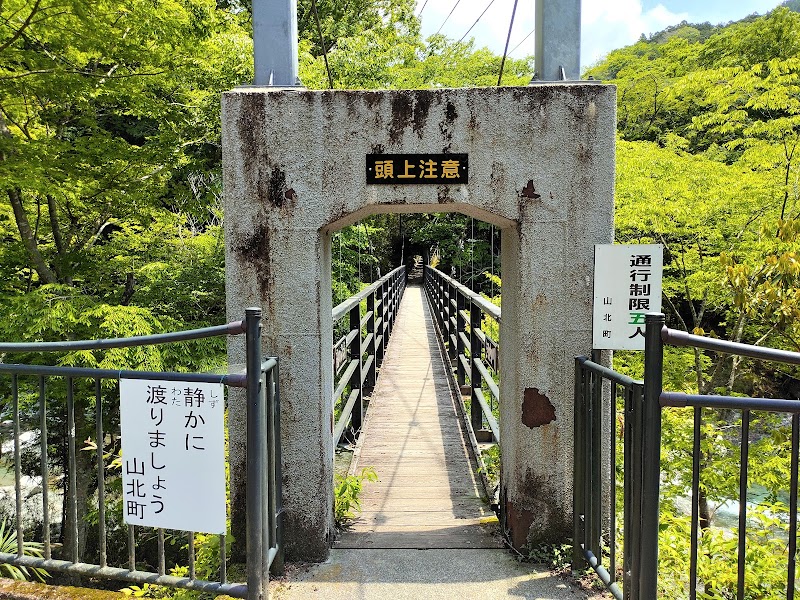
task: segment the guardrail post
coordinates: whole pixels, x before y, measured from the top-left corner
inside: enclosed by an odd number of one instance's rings
[[[586,455],[586,439],[587,439],[585,414],[586,410],[586,400],[583,392],[584,388],[583,379],[586,375],[581,367],[580,357],[576,357],[575,362],[574,397],[574,452],[573,459],[574,463],[573,494],[573,550],[572,567],[573,571],[580,571],[586,568],[587,564],[583,554],[581,546],[585,541],[584,515],[586,514],[586,470],[588,466],[585,459]]]
[[[644,389],[641,384],[635,384],[626,402],[624,441],[624,526],[625,541],[623,561],[625,589],[630,591],[630,598],[635,599],[639,598],[639,580],[641,553],[641,502],[643,469],[642,444]]]
[[[665,324],[665,316],[659,313],[646,314],[645,347],[645,361],[642,451],[643,471],[642,475],[641,536],[639,575],[640,580],[639,591],[639,598],[655,598],[657,594],[658,570],[659,497],[660,475],[661,419],[660,397],[662,392],[663,376],[663,343],[661,339],[661,331]]]
[[[264,514],[266,502],[267,483],[266,472],[268,465],[265,459],[267,447],[266,414],[264,399],[261,368],[262,360],[261,337],[261,308],[247,308],[245,318],[246,330],[247,426],[247,444],[246,451],[247,471],[246,494],[246,513],[247,517],[246,532],[248,600],[266,600],[268,591],[268,567],[267,549],[264,548]]]
[[[363,378],[362,347],[360,307],[360,303],[354,306],[350,311],[349,316],[349,323],[351,335],[355,330],[355,335],[349,345],[349,357],[351,361],[358,360],[356,368],[351,376],[350,383],[351,390],[358,390],[359,396],[354,405],[351,416],[351,427],[354,432],[358,432],[362,428],[363,414],[363,395],[362,384]]]
[[[376,351],[375,310],[375,291],[367,296],[366,301],[367,306],[366,310],[369,317],[366,324],[367,330],[367,335],[370,336],[370,341],[367,347],[367,355],[373,357],[366,375],[364,387],[370,390],[374,388],[376,381],[376,373],[378,357]]]
[[[456,363],[457,369],[457,382],[460,387],[465,385],[466,379],[466,372],[461,357],[466,357],[466,348],[461,334],[466,334],[466,321],[463,314],[466,307],[465,296],[457,291],[456,323],[456,353],[457,359]],[[474,386],[474,380],[470,380],[472,388]]]
[[[447,296],[445,297],[446,307],[445,315],[447,322],[447,333],[448,355],[451,360],[457,360],[457,333],[455,321],[457,309],[453,305],[458,293],[452,283],[447,283]]]
[[[389,321],[390,331],[390,337],[393,330],[396,316],[397,308],[398,286],[398,275],[396,272],[391,278],[389,285],[389,294],[390,300],[389,304],[390,308],[390,317]]]
[[[389,321],[390,315],[390,303],[389,282],[385,280],[380,287],[382,300],[381,306],[382,322],[381,328],[382,332],[382,356],[385,356],[386,351],[388,344],[390,329]]]
[[[473,431],[477,434],[483,427],[483,418],[482,409],[476,397],[475,389],[481,390],[482,386],[482,376],[478,368],[476,361],[480,359],[481,355],[481,341],[477,333],[480,330],[482,322],[482,311],[471,301],[470,306],[470,384],[472,400],[470,410],[470,419]]]
[[[588,536],[587,545],[596,557],[601,561],[603,491],[602,470],[603,465],[602,446],[602,396],[603,378],[598,374],[594,372],[587,374],[591,381],[590,396],[588,400],[589,411],[588,413],[590,433],[587,438],[590,450],[590,475],[591,501],[587,509],[587,532]],[[600,364],[600,350],[592,350],[591,359],[596,364]]]
[[[269,386],[268,390],[269,396],[267,406],[267,425],[270,437],[268,442],[269,454],[269,473],[268,480],[269,506],[272,514],[271,518],[270,539],[271,544],[277,546],[278,551],[270,567],[270,574],[281,575],[284,571],[284,556],[282,506],[282,475],[280,425],[280,409],[279,368],[277,364],[271,370],[268,378]]]

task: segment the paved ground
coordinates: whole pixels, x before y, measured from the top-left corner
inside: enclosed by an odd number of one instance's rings
[[[507,551],[496,549],[433,549],[423,550],[401,549],[378,550],[334,549],[329,561],[294,574],[287,579],[270,582],[270,597],[275,600],[301,600],[306,599],[349,600],[491,600],[503,598],[541,600],[586,599],[587,594],[539,566],[519,562]]]

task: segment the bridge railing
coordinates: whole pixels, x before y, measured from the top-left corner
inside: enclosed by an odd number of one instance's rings
[[[104,578],[136,584],[155,584],[253,600],[266,598],[269,569],[273,562],[280,563],[282,548],[279,515],[281,511],[280,426],[277,362],[275,358],[262,359],[261,340],[261,309],[248,308],[244,320],[213,327],[163,334],[112,339],[60,342],[24,343],[0,343],[0,355],[4,359],[13,353],[71,352],[147,346],[224,336],[246,335],[246,369],[244,373],[224,374],[143,371],[0,363],[0,379],[8,378],[13,416],[13,444],[15,495],[16,553],[0,553],[0,563],[94,578]],[[120,438],[119,423],[108,428],[110,413],[118,413],[118,398],[111,400],[102,383],[121,379],[158,380],[188,383],[221,383],[226,386],[247,389],[247,458],[248,480],[246,503],[247,583],[228,582],[225,534],[218,536],[217,580],[205,580],[196,578],[195,532],[174,532],[177,538],[186,537],[188,576],[167,575],[164,529],[154,529],[158,547],[155,557],[137,555],[137,529],[152,530],[147,527],[127,525],[127,566],[120,563],[108,546],[109,522],[116,528],[120,523],[108,513],[107,506],[112,499],[106,484],[113,461],[108,455],[112,440]],[[27,554],[23,520],[23,449],[20,412],[20,396],[36,398],[39,413],[38,448],[42,494],[42,534],[32,541],[41,543],[41,557]],[[97,547],[89,557],[79,542],[78,523],[88,518],[77,497],[76,415],[93,428],[96,439],[94,466],[96,481]],[[63,435],[67,449],[61,470],[66,506],[62,527],[68,526],[67,546],[54,544],[51,538],[52,517],[49,497],[53,471],[49,448],[53,443],[54,434]],[[52,427],[54,405],[64,430],[55,432]],[[66,398],[53,398],[56,387]],[[143,565],[152,566],[153,570],[140,570]]]
[[[587,563],[595,570],[615,598],[622,599],[622,592],[616,580],[618,567],[617,544],[617,447],[619,410],[624,416],[624,430],[623,449],[624,455],[623,484],[625,503],[623,530],[624,550],[622,569],[625,574],[624,586],[627,591],[631,589],[630,579],[638,580],[640,570],[635,540],[640,538],[640,498],[634,498],[633,483],[642,476],[642,414],[643,382],[634,380],[599,364],[597,356],[593,356],[594,360],[577,356],[575,364],[574,449],[574,481],[573,492],[574,544],[573,567],[578,570]],[[609,400],[603,391],[610,394],[611,442],[604,445],[610,450],[608,457],[602,457],[603,439],[603,404]],[[604,516],[603,509],[608,500],[608,511]]]
[[[440,331],[445,341],[450,359],[456,361],[456,373],[458,384],[463,387],[469,382],[470,394],[470,421],[474,434],[478,440],[500,442],[499,426],[495,414],[500,398],[499,387],[494,378],[499,375],[499,344],[483,330],[486,316],[499,324],[501,320],[501,308],[435,268],[425,266],[425,289]],[[482,439],[482,432],[488,432],[491,440]]]
[[[378,369],[382,363],[405,286],[405,267],[401,266],[381,278],[360,292],[336,306],[332,312],[334,331],[344,329],[340,324],[345,323],[346,332],[333,343],[334,390],[333,397],[334,406],[340,406],[340,411],[334,430],[334,443],[338,444],[348,427],[357,435],[363,424],[365,398],[374,387]]]
[[[576,381],[575,442],[576,470],[575,489],[575,566],[581,567],[581,556],[594,568],[615,597],[635,600],[656,598],[659,591],[658,549],[659,531],[659,499],[661,480],[661,428],[663,410],[678,407],[694,408],[691,448],[692,467],[689,565],[686,590],[673,590],[675,597],[684,594],[694,600],[703,584],[698,575],[698,556],[701,536],[700,513],[701,477],[703,458],[703,409],[715,411],[740,411],[741,423],[738,439],[739,461],[738,511],[735,598],[743,600],[751,589],[763,589],[761,575],[748,566],[748,494],[751,438],[750,423],[754,411],[784,414],[791,421],[788,494],[788,530],[785,598],[795,598],[797,541],[798,463],[800,455],[800,400],[721,396],[677,393],[663,390],[663,354],[665,345],[692,347],[722,353],[800,366],[800,353],[779,350],[709,338],[667,328],[663,314],[650,314],[646,316],[644,382],[634,381],[583,357],[577,359]],[[624,426],[623,591],[613,582],[617,566],[614,553],[614,487],[603,493],[603,469],[611,469],[613,486],[616,461],[614,449],[619,425]],[[610,457],[601,457],[602,429],[601,404],[606,381],[612,381],[612,400],[615,386],[624,389],[624,422],[612,410]],[[608,524],[608,561],[604,568],[599,541]],[[604,522],[601,505],[609,495],[613,499],[609,522]]]

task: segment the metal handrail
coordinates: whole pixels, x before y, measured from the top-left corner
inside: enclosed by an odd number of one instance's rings
[[[492,303],[479,294],[474,292],[456,280],[448,276],[441,271],[432,267],[426,266],[426,268],[436,272],[437,276],[442,278],[446,282],[454,287],[480,309],[498,322],[501,322],[501,308]]]
[[[400,266],[382,277],[363,290],[343,301],[332,310],[332,316],[334,323],[343,317],[355,306],[360,304],[360,302],[372,294],[387,281],[405,271],[405,266]]]
[[[660,336],[663,343],[684,347],[692,347],[763,360],[767,360],[791,364],[800,364],[800,353],[770,348],[766,348],[742,343],[706,337],[662,326]]]
[[[245,321],[235,321],[227,324],[177,332],[109,339],[68,341],[42,342],[0,343],[0,352],[56,352],[65,351],[98,350],[171,343],[229,335],[239,335],[245,332]]]
[[[736,598],[744,598],[746,589],[746,549],[748,504],[747,500],[750,438],[750,411],[767,411],[791,414],[791,447],[790,456],[788,561],[786,578],[788,599],[794,597],[797,554],[798,513],[797,506],[800,463],[800,400],[684,394],[663,391],[663,348],[665,344],[691,347],[763,360],[800,365],[800,353],[710,338],[667,328],[664,314],[656,313],[646,315],[646,336],[645,381],[650,383],[644,400],[654,422],[647,433],[653,442],[651,448],[645,448],[645,460],[658,462],[660,455],[660,426],[662,409],[676,406],[689,406],[694,408],[694,420],[692,482],[692,503],[689,584],[690,590],[696,590],[698,575],[699,529],[699,498],[702,443],[703,408],[741,410],[740,458],[738,534]],[[651,535],[657,536],[660,474],[655,472],[644,483],[644,492],[652,498],[648,514],[644,514],[643,528],[651,529]],[[649,552],[653,555],[647,558],[655,574],[658,563],[656,543]],[[690,599],[694,599],[695,593],[690,591]]]
[[[349,316],[348,330],[333,344],[333,364],[334,380],[333,403],[335,407],[346,396],[334,429],[334,443],[338,444],[348,427],[356,436],[363,424],[366,394],[374,387],[378,369],[382,363],[395,321],[399,303],[405,288],[405,266],[393,270],[360,292],[347,299],[335,307],[332,312],[333,325]],[[366,314],[361,316],[361,304],[366,300]],[[365,327],[366,333],[361,335]]]
[[[800,400],[691,394],[663,390],[664,345],[669,344],[792,364],[800,364],[799,353],[710,338],[668,328],[663,314],[651,313],[645,319],[645,372],[643,381],[636,381],[585,357],[576,357],[575,398],[574,565],[581,568],[588,561],[616,598],[622,598],[622,591],[615,585],[615,508],[616,464],[615,445],[620,415],[612,409],[610,424],[603,424],[603,405],[607,400],[610,382],[611,406],[615,406],[619,388],[623,390],[624,400],[624,525],[623,565],[625,599],[636,600],[655,598],[658,592],[658,561],[661,425],[663,411],[673,407],[691,407],[693,411],[690,554],[688,580],[689,598],[693,600],[697,594],[700,529],[699,508],[703,418],[704,410],[741,410],[740,455],[736,598],[745,598],[746,588],[747,504],[751,411],[786,413],[791,419],[788,558],[786,578],[788,597],[792,597],[795,583],[798,523],[797,503],[800,474]],[[610,457],[601,456],[603,432],[611,431]],[[602,519],[602,506],[606,498],[611,502],[610,518]],[[608,551],[602,547],[604,524],[608,526]],[[610,483],[603,481],[610,467]],[[604,553],[608,555],[608,563],[604,566]]]
[[[641,543],[639,519],[641,502],[635,483],[641,476],[643,468],[642,460],[631,460],[640,455],[642,414],[641,407],[643,383],[616,372],[596,362],[600,353],[594,352],[594,360],[580,356],[575,358],[574,456],[573,515],[573,569],[582,571],[587,565],[594,570],[615,598],[621,600],[623,595],[616,579],[618,568],[622,566],[625,594],[637,588],[641,570],[638,553]],[[616,498],[617,477],[616,462],[616,444],[620,426],[617,407],[618,401],[624,406],[623,441],[626,458],[623,485],[625,515],[622,529],[624,538],[622,565],[618,564]],[[604,422],[604,410],[610,393],[610,421]],[[603,503],[609,502],[607,514],[603,515]],[[609,455],[605,457],[604,448],[609,448]]]
[[[40,427],[40,461],[42,482],[42,558],[24,555],[24,533],[21,519],[17,518],[17,554],[0,553],[0,563],[93,577],[100,577],[140,584],[150,583],[256,600],[266,596],[269,567],[282,565],[281,497],[280,418],[277,359],[261,357],[261,309],[248,307],[244,320],[217,326],[171,333],[115,339],[30,343],[1,343],[0,352],[53,352],[75,350],[92,350],[161,344],[228,335],[246,335],[246,372],[230,374],[162,372],[0,363],[0,375],[10,375],[14,438],[14,469],[17,516],[23,511],[22,489],[20,403],[20,380],[26,376],[36,376],[39,401]],[[164,530],[158,529],[158,572],[146,572],[137,569],[134,527],[128,526],[128,568],[111,565],[106,545],[105,482],[107,468],[103,441],[106,437],[102,385],[104,379],[151,379],[181,382],[205,382],[245,388],[247,393],[247,456],[248,480],[246,506],[247,584],[229,583],[227,579],[226,535],[219,535],[219,581],[205,581],[196,578],[194,570],[194,533],[188,532],[189,573],[185,578],[165,575]],[[98,447],[96,459],[99,555],[99,564],[89,564],[80,559],[78,544],[78,512],[76,482],[76,442],[75,427],[78,391],[74,382],[79,379],[93,379],[94,426]],[[68,455],[64,461],[64,476],[70,491],[65,500],[71,525],[70,532],[72,543],[63,550],[70,560],[53,559],[50,538],[50,512],[48,500],[49,461],[48,452],[48,378],[59,378],[66,383],[66,430]]]
[[[499,345],[481,330],[484,314],[501,323],[501,309],[486,299],[435,268],[425,266],[425,287],[430,306],[435,316],[439,331],[447,348],[450,359],[455,361],[457,382],[462,387],[469,381],[471,401],[469,424],[476,441],[480,432],[485,431],[484,422],[493,441],[500,442],[500,429],[493,412],[494,403],[500,400],[499,387],[488,370],[490,365],[497,374],[498,364],[488,365],[489,360],[483,360],[490,346],[499,353]],[[491,397],[488,403],[482,389],[485,382]]]

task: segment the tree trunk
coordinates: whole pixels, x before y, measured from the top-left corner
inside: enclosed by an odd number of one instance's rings
[[[65,514],[63,531],[64,559],[71,559],[71,549],[74,543],[73,531],[75,527],[73,520],[73,516],[67,508],[69,495],[75,493],[77,509],[77,543],[79,560],[88,562],[86,545],[87,535],[87,526],[86,516],[91,508],[90,503],[95,487],[96,474],[95,469],[95,453],[81,450],[82,441],[92,436],[93,432],[93,423],[88,422],[86,415],[90,408],[88,397],[82,394],[75,394],[76,465],[74,465],[75,471],[76,487],[72,491],[67,469],[65,480]],[[90,549],[90,556],[95,553],[95,549]]]

